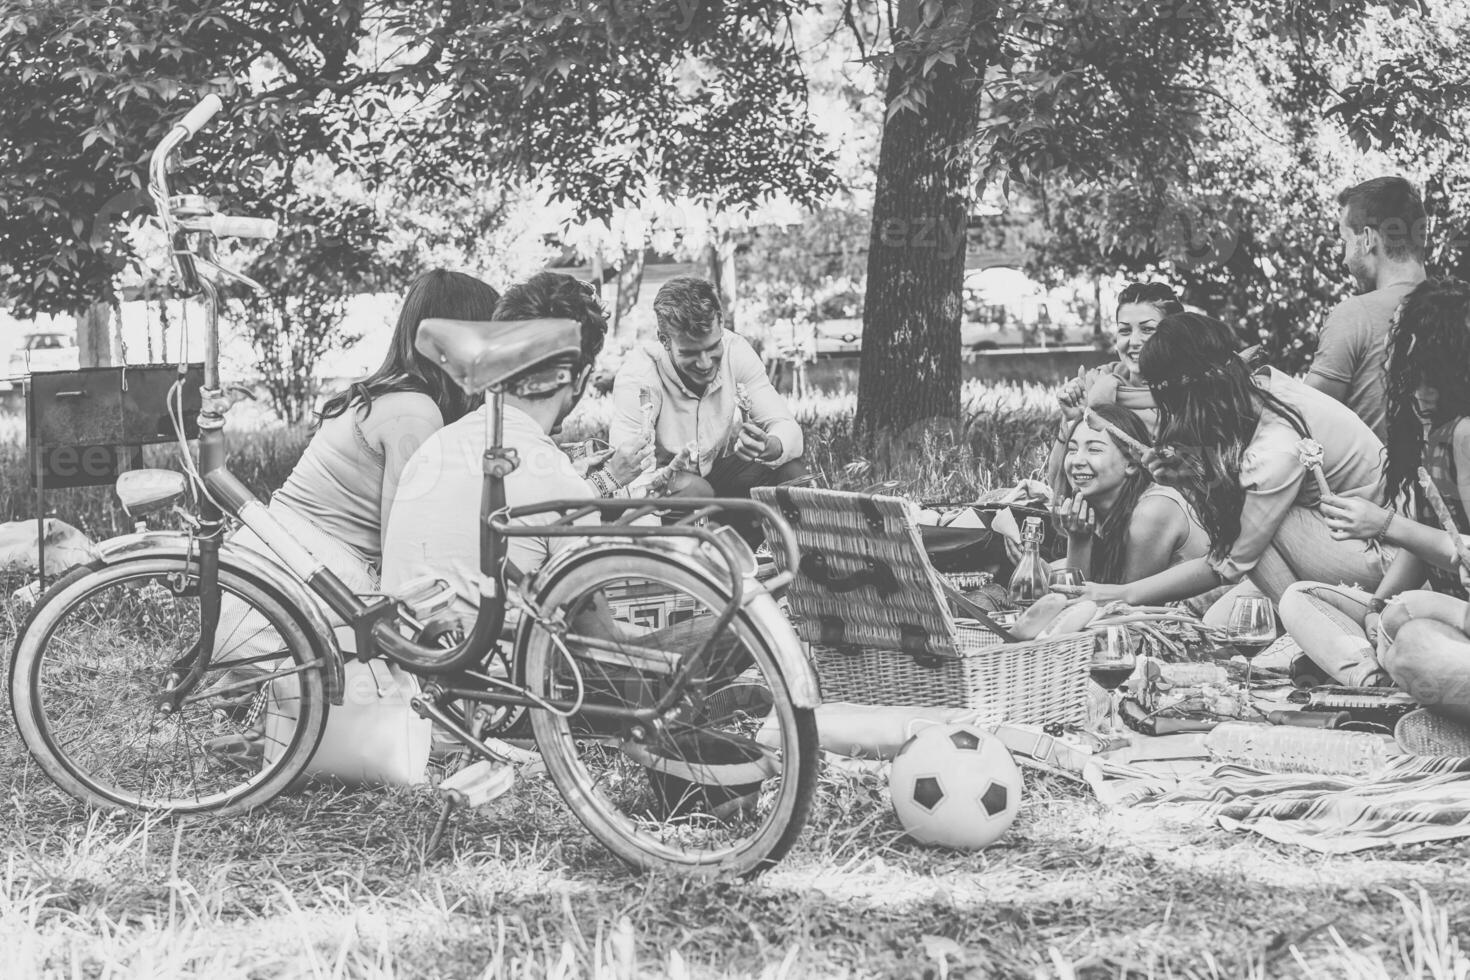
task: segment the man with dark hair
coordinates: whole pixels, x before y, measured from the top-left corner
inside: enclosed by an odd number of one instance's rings
[[[1412,185],[1401,177],[1378,177],[1359,184],[1340,193],[1339,231],[1344,245],[1344,265],[1357,282],[1361,294],[1343,301],[1330,312],[1321,331],[1318,346],[1306,383],[1348,405],[1372,428],[1381,441],[1387,436],[1385,419],[1387,340],[1396,310],[1404,297],[1425,279],[1426,216],[1422,201]]]
[[[581,324],[581,353],[523,373],[507,384],[503,415],[503,445],[517,453],[520,465],[505,479],[506,502],[510,507],[557,499],[585,499],[594,495],[560,447],[550,438],[580,399],[606,334],[606,316],[591,286],[559,273],[542,273],[506,291],[495,311],[496,320],[574,319]],[[386,592],[424,575],[448,580],[459,595],[461,613],[471,610],[479,602],[479,519],[483,477],[480,460],[486,445],[487,421],[484,407],[431,434],[409,461],[400,480],[384,538],[382,586]],[[508,560],[524,573],[533,572],[576,538],[516,538],[507,541]],[[549,524],[557,515],[541,515],[535,521]]]
[[[652,424],[655,435],[655,461],[663,466],[688,449],[689,472],[678,476],[668,492],[692,496],[748,497],[752,487],[784,482],[807,475],[803,433],[782,396],[772,387],[760,358],[745,339],[722,327],[722,311],[715,285],[698,277],[682,276],[667,281],[654,301],[659,343],[632,352],[615,376],[609,441],[616,446]],[[748,540],[759,539],[758,527],[739,527]]]

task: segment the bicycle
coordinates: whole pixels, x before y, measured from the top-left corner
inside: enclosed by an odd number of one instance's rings
[[[118,497],[137,522],[159,513],[177,514],[184,530],[143,530],[101,543],[97,561],[66,574],[40,598],[21,628],[13,653],[10,694],[18,729],[33,759],[63,790],[92,805],[182,814],[236,815],[267,804],[301,775],[322,736],[330,705],[343,703],[344,653],[324,610],[351,627],[358,659],[385,658],[423,682],[412,709],[440,726],[480,761],[505,764],[493,737],[529,727],[554,787],[593,836],[633,868],[753,875],[777,862],[798,838],[809,809],[816,776],[816,679],[774,597],[790,580],[789,572],[758,581],[753,555],[736,536],[706,527],[706,518],[735,508],[759,513],[790,569],[797,567],[796,539],[779,513],[754,501],[661,498],[564,500],[507,509],[503,481],[518,462],[500,443],[504,382],[579,345],[574,321],[504,323],[425,320],[417,342],[471,393],[484,392],[488,422],[480,525],[482,601],[467,632],[438,612],[448,585],[433,582],[412,595],[355,594],[302,545],[228,469],[224,420],[240,394],[220,388],[218,357],[223,282],[258,286],[218,262],[217,239],[273,237],[273,221],[218,214],[206,199],[168,189],[179,151],[222,106],[209,95],[163,138],[150,159],[150,191],[184,296],[202,296],[206,342],[197,464],[183,433],[182,372],[169,397],[182,470],[136,470],[118,479]],[[581,538],[540,571],[519,576],[505,564],[506,541],[517,536]],[[614,631],[595,634],[579,626],[594,607],[610,611]],[[220,757],[220,741],[259,744],[259,758]],[[224,538],[233,521],[255,533],[264,553]],[[508,643],[502,635],[511,608],[521,615]],[[527,528],[518,520],[555,514],[554,522]],[[667,515],[665,525],[644,526],[649,515]]]

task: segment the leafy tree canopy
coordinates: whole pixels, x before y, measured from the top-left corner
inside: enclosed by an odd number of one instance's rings
[[[685,194],[734,209],[779,194],[814,203],[832,188],[832,169],[805,110],[805,85],[785,27],[799,0],[670,5],[651,1],[562,5],[471,0],[149,0],[0,0],[0,161],[0,248],[6,256],[4,292],[18,312],[74,310],[112,297],[114,275],[129,261],[129,248],[110,233],[110,219],[140,207],[148,150],[187,107],[209,90],[221,93],[230,109],[221,134],[200,144],[207,158],[199,188],[232,206],[267,178],[288,175],[296,161],[318,156],[374,185],[391,182],[420,193],[458,191],[462,182],[539,177],[592,216],[657,195]]]

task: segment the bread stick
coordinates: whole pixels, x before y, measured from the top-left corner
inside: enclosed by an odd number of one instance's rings
[[[1418,470],[1419,482],[1425,493],[1426,497],[1442,526],[1450,536],[1462,569],[1470,570],[1470,546],[1467,546],[1443,498],[1439,492],[1427,470],[1421,466]]]

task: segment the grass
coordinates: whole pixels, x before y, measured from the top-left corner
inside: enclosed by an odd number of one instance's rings
[[[1213,828],[1160,824],[1137,812],[1109,813],[1074,783],[1029,773],[1021,816],[1005,839],[977,855],[925,849],[906,842],[889,807],[881,768],[828,762],[811,821],[797,848],[776,870],[752,884],[631,876],[585,834],[541,775],[524,775],[512,793],[482,810],[457,816],[440,854],[425,853],[438,808],[428,789],[355,791],[315,785],[246,819],[173,821],[90,812],[51,787],[7,727],[0,737],[0,836],[0,930],[7,977],[108,978],[668,977],[1177,978],[1470,978],[1470,895],[1463,845],[1419,845],[1330,858]],[[948,484],[931,456],[848,468],[838,412],[811,414],[818,450],[849,483],[902,474],[907,490],[942,497],[1018,476],[1045,443],[1028,434],[1049,424],[1045,408],[1022,388],[983,406],[987,425],[938,437],[965,466]],[[244,448],[257,489],[279,482],[301,437],[278,432],[252,438]],[[80,514],[59,513],[94,532],[118,520],[101,489]],[[15,621],[0,612],[0,638],[10,639]],[[0,455],[7,494],[14,468]]]

